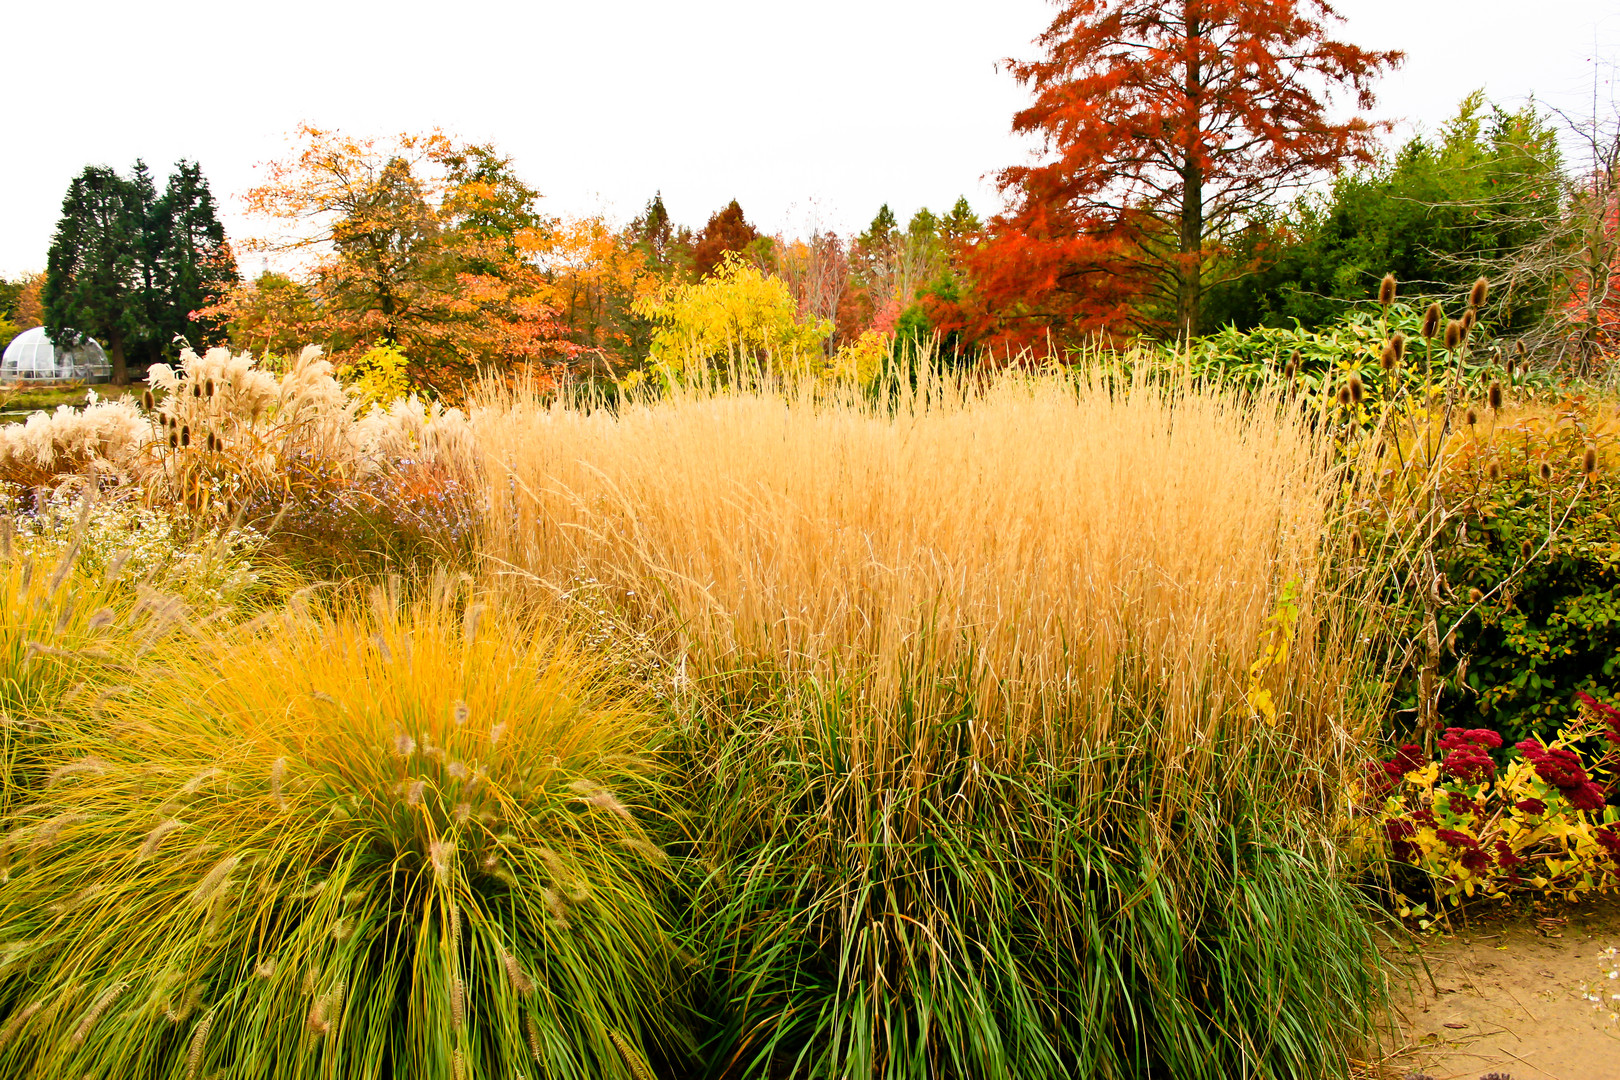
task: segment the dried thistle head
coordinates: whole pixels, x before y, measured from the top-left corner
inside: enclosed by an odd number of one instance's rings
[[[1396,365],[1398,365],[1404,361],[1404,355],[1406,350],[1407,338],[1403,332],[1398,331],[1391,335],[1389,342],[1394,348]]]
[[[1388,307],[1395,299],[1397,286],[1397,282],[1393,273],[1386,273],[1380,283],[1378,301],[1381,306]]]
[[[1495,412],[1499,412],[1502,407],[1503,401],[1503,390],[1500,381],[1493,380],[1488,390],[1488,402],[1491,409]]]
[[[1474,282],[1469,294],[1468,303],[1471,308],[1480,308],[1484,306],[1488,297],[1489,283],[1487,277],[1481,276]]]
[[[1445,349],[1454,350],[1460,346],[1463,338],[1463,325],[1461,321],[1453,319],[1448,321],[1445,328],[1444,343]]]
[[[1421,334],[1427,340],[1433,340],[1439,332],[1443,315],[1439,302],[1432,302],[1426,310],[1421,328]]]
[[[191,433],[189,425],[183,425],[180,431],[179,439],[181,447],[189,447],[191,440]]]
[[[1549,463],[1545,461],[1540,463],[1539,472],[1541,479],[1545,482],[1550,481],[1552,477],[1552,471]]]
[[[1477,323],[1477,312],[1475,308],[1469,307],[1465,311],[1461,320],[1463,333],[1466,337]]]
[[[1589,447],[1586,448],[1583,458],[1582,469],[1583,473],[1589,476],[1595,472],[1597,467],[1597,453],[1595,447]]]

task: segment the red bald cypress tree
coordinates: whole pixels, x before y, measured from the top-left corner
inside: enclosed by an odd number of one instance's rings
[[[1352,164],[1371,161],[1376,128],[1363,118],[1332,119],[1332,94],[1349,90],[1359,110],[1372,107],[1371,81],[1403,58],[1400,52],[1372,52],[1328,38],[1328,25],[1340,18],[1326,0],[1067,0],[1038,43],[1045,54],[1037,60],[1009,62],[1012,73],[1034,92],[1034,102],[1014,116],[1013,131],[1045,139],[1047,161],[1003,170],[998,181],[1010,198],[1010,212],[995,220],[972,259],[991,332],[1022,324],[1024,335],[1132,327],[1198,333],[1200,306],[1225,240],[1281,192]]]

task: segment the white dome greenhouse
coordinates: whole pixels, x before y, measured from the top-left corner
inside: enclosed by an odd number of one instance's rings
[[[66,381],[71,380],[104,381],[110,377],[110,366],[102,347],[93,339],[85,338],[79,345],[63,349],[53,343],[42,326],[19,333],[6,348],[0,363],[0,383],[22,381]]]

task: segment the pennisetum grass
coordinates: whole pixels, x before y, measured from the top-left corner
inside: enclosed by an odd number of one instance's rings
[[[50,740],[19,751],[18,771],[37,777],[30,805],[8,816],[9,881],[0,894],[0,946],[11,961],[0,969],[0,1074],[55,1079],[200,1076],[216,1063],[262,1076],[443,1076],[455,1052],[467,1076],[639,1077],[646,1058],[664,1059],[683,1045],[685,1010],[666,899],[670,871],[648,839],[647,817],[660,795],[653,717],[626,702],[616,681],[564,635],[498,604],[485,606],[477,633],[468,633],[461,588],[439,578],[416,599],[378,604],[344,593],[235,627],[220,624],[169,644],[159,640],[133,667],[128,690],[101,703],[103,721],[62,724]],[[566,921],[545,898],[554,886],[566,899]],[[53,988],[79,986],[70,1002]]]

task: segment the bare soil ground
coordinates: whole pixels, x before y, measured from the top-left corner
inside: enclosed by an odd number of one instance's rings
[[[1456,924],[1451,933],[1422,941],[1425,966],[1414,963],[1412,985],[1396,995],[1399,1051],[1383,1063],[1385,1076],[1403,1078],[1414,1074],[1440,1080],[1474,1079],[1494,1073],[1517,1080],[1620,1080],[1620,902],[1613,899],[1553,910],[1497,914]]]

